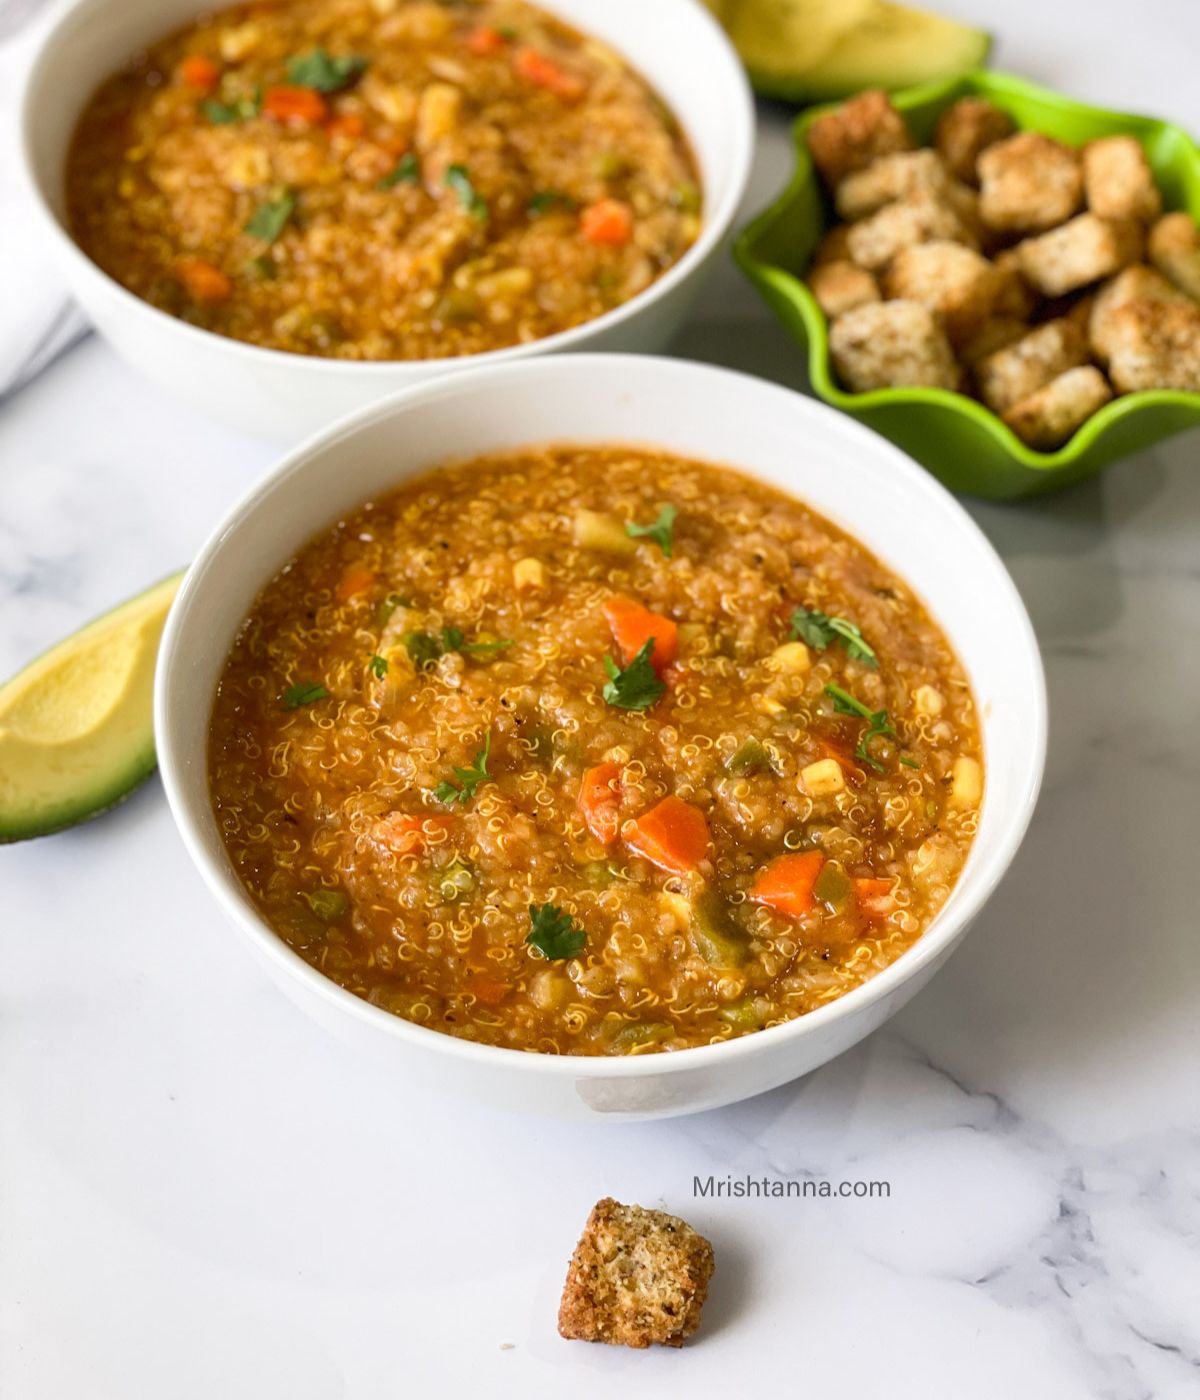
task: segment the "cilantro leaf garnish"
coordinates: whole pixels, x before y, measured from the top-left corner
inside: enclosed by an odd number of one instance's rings
[[[375,625],[381,628],[385,628],[397,608],[412,606],[411,600],[406,596],[396,593],[392,593],[376,605],[374,616]]]
[[[403,640],[410,656],[416,665],[423,668],[436,662],[443,654],[455,652],[470,656],[485,657],[507,648],[515,644],[510,640],[480,641],[468,642],[464,632],[459,628],[447,626],[442,628],[440,638],[426,632],[412,632],[405,634]]]
[[[487,202],[475,191],[468,169],[464,164],[453,164],[445,171],[444,184],[458,195],[462,207],[475,219],[482,221],[488,218],[489,210]]]
[[[526,210],[529,217],[538,218],[557,206],[567,209],[574,207],[574,200],[563,192],[553,189],[546,189],[533,194],[527,203]]]
[[[847,619],[800,607],[793,612],[791,621],[792,637],[803,641],[815,650],[824,650],[839,639],[851,658],[873,669],[878,667],[878,659],[874,650],[865,640],[858,626]]]
[[[420,168],[418,159],[413,152],[409,152],[402,156],[394,167],[377,182],[377,188],[385,190],[391,188],[400,183],[418,183],[420,178]]]
[[[322,683],[309,681],[310,682],[300,682],[287,688],[282,696],[282,704],[285,709],[292,710],[311,704],[330,695],[330,693]]]
[[[665,558],[671,558],[673,551],[673,532],[678,510],[675,506],[667,504],[663,506],[654,522],[648,525],[639,525],[632,521],[626,522],[624,527],[627,535],[632,538],[647,537],[654,539],[660,547]]]
[[[529,905],[531,927],[525,942],[538,949],[548,960],[564,960],[578,956],[586,942],[586,934],[571,916],[553,904],[545,903],[539,906]]]
[[[644,710],[650,708],[665,692],[667,687],[661,680],[650,661],[655,639],[650,637],[626,668],[619,668],[610,655],[604,657],[604,665],[609,678],[602,691],[604,700],[615,707],[632,710]]]
[[[229,124],[241,120],[249,120],[259,115],[262,103],[262,87],[256,89],[252,96],[239,98],[229,103],[210,98],[201,104],[201,110],[206,119],[212,124],[217,125]]]
[[[886,708],[874,711],[841,687],[831,683],[825,686],[825,692],[833,699],[835,712],[868,720],[868,727],[861,733],[854,755],[879,772],[886,771],[885,766],[870,755],[869,746],[874,738],[887,736],[896,738],[896,731],[891,723]]]
[[[437,639],[429,633],[417,631],[406,632],[402,639],[409,656],[418,668],[425,668],[434,664],[442,654],[442,649]]]
[[[388,673],[389,667],[389,663],[386,658],[378,654],[373,654],[368,661],[368,669],[375,677],[381,679]]]
[[[901,756],[898,760],[901,765],[915,769],[920,769],[922,765],[919,761],[909,758],[905,756]]]
[[[295,211],[296,203],[295,196],[289,191],[284,190],[277,198],[259,206],[245,226],[245,231],[254,237],[270,244],[278,239]]]
[[[361,57],[351,56],[331,56],[324,49],[317,47],[309,53],[289,59],[287,65],[287,76],[289,83],[310,88],[322,93],[336,93],[348,87],[360,77],[367,67],[367,61]]]
[[[459,784],[446,780],[438,784],[432,792],[437,800],[447,803],[465,803],[473,798],[478,787],[491,776],[487,767],[490,751],[491,733],[489,729],[483,748],[476,753],[471,768],[454,767],[452,771]]]

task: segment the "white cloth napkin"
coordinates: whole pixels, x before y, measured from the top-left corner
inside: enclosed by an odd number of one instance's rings
[[[0,211],[4,212],[0,222],[0,401],[14,393],[87,332],[87,324],[65,290],[19,169],[17,110],[24,78],[45,19],[42,0],[0,0]]]

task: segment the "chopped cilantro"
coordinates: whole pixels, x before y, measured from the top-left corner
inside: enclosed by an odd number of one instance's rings
[[[244,274],[248,279],[258,281],[274,279],[277,273],[276,265],[270,253],[263,253],[249,260],[244,267]]]
[[[803,641],[815,650],[824,650],[840,639],[849,657],[873,669],[878,667],[878,659],[874,650],[865,640],[858,626],[847,619],[800,607],[794,611],[791,621],[792,637]]]
[[[284,190],[277,198],[259,206],[245,227],[245,231],[252,236],[270,244],[278,239],[295,211],[296,203],[295,196],[289,191]]]
[[[434,787],[433,794],[437,800],[447,803],[465,803],[473,798],[478,787],[491,776],[487,767],[490,751],[491,731],[486,736],[484,747],[476,753],[471,768],[455,767],[452,771],[458,780],[457,784],[449,780],[445,780]]]
[[[388,673],[389,667],[389,663],[386,658],[378,654],[373,654],[368,662],[368,669],[375,677],[381,679]]]
[[[262,88],[257,88],[252,96],[239,98],[228,103],[214,99],[207,100],[201,104],[201,110],[206,119],[212,124],[217,125],[229,124],[241,120],[250,120],[260,114],[262,101]]]
[[[424,668],[433,665],[442,654],[442,650],[436,638],[427,632],[414,631],[404,634],[403,641],[409,656],[418,668]]]
[[[673,551],[673,532],[678,510],[675,506],[667,504],[663,506],[654,522],[648,525],[639,525],[631,521],[626,522],[624,527],[627,535],[632,538],[648,537],[654,539],[661,549],[664,557],[671,558]]]
[[[457,194],[463,208],[474,218],[481,221],[488,219],[489,210],[487,202],[476,192],[466,166],[462,164],[454,164],[447,169],[444,176],[445,184]]]
[[[573,207],[575,202],[569,195],[554,189],[546,189],[533,194],[527,203],[526,210],[529,217],[537,218],[547,213],[558,205],[567,210]]]
[[[874,738],[887,736],[896,738],[896,730],[891,724],[887,709],[873,711],[862,702],[839,686],[831,683],[825,686],[825,692],[833,699],[835,711],[867,720],[869,726],[862,732],[855,750],[855,755],[880,773],[886,771],[884,765],[871,756],[868,747]]]
[[[310,88],[322,93],[336,93],[348,87],[360,77],[367,67],[366,59],[354,56],[331,56],[323,49],[318,47],[307,54],[289,59],[287,65],[287,76],[289,83]]]
[[[646,710],[656,703],[666,691],[666,685],[662,682],[649,659],[654,647],[654,638],[650,637],[628,666],[622,669],[608,655],[603,659],[609,679],[602,691],[604,700],[615,707],[632,710]]]
[[[384,190],[389,189],[400,183],[418,183],[420,179],[420,165],[415,153],[409,152],[402,156],[394,167],[377,182],[377,188]]]
[[[398,607],[412,607],[411,600],[404,595],[392,593],[375,606],[374,617],[375,625],[384,629]]]
[[[477,641],[468,643],[464,632],[459,627],[443,627],[439,638],[427,632],[413,632],[406,634],[403,640],[411,658],[420,667],[431,665],[442,655],[455,652],[474,657],[485,657],[512,646],[512,640]]]
[[[564,960],[578,956],[586,942],[586,934],[573,917],[549,902],[539,906],[529,905],[531,927],[525,942],[538,949],[548,960]]]
[[[330,693],[324,685],[318,682],[300,682],[287,688],[284,693],[282,701],[284,709],[292,710],[311,704],[321,699],[328,697]]]

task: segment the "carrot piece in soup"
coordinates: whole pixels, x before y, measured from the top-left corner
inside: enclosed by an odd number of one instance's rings
[[[363,117],[357,113],[348,113],[332,117],[326,124],[326,130],[330,137],[342,136],[352,139],[356,139],[362,136],[365,130],[365,123]]]
[[[213,60],[202,54],[190,54],[183,59],[180,65],[179,74],[185,84],[202,92],[209,93],[214,92],[220,80],[221,70]]]
[[[376,580],[376,575],[374,571],[360,564],[353,564],[345,570],[336,588],[337,601],[345,602],[372,587]]]
[[[224,301],[231,295],[233,288],[232,280],[223,272],[212,264],[200,259],[184,259],[177,264],[178,275],[190,297],[196,302],[209,303]]]
[[[433,814],[410,814],[394,813],[378,821],[375,827],[375,836],[398,855],[418,854],[445,837],[450,828],[450,819]]]
[[[466,990],[484,1005],[493,1006],[502,1001],[510,989],[508,983],[490,973],[483,971],[478,971],[470,974],[466,980]]]
[[[515,60],[517,74],[533,84],[544,88],[565,100],[577,100],[584,92],[587,86],[580,77],[569,72],[537,49],[525,47],[518,51]]]
[[[328,106],[323,96],[312,88],[296,85],[280,85],[267,88],[263,98],[262,109],[264,115],[281,122],[292,124],[319,124],[328,117]]]
[[[825,738],[818,738],[818,746],[825,758],[833,758],[841,768],[848,782],[855,786],[861,785],[865,778],[865,773],[845,747]]]
[[[692,872],[708,854],[711,841],[707,820],[700,809],[673,795],[667,797],[632,823],[625,837],[626,843],[632,851],[669,873],[682,875]]]
[[[466,38],[466,47],[476,56],[492,56],[504,49],[505,39],[501,32],[491,25],[481,24],[471,31]]]
[[[578,800],[578,806],[589,831],[596,840],[605,845],[611,844],[618,836],[620,824],[620,784],[623,766],[614,762],[604,762],[588,769],[583,773]]]
[[[653,612],[624,595],[614,595],[603,604],[602,610],[611,630],[623,664],[629,665],[648,641],[653,639],[654,644],[650,657],[651,662],[660,675],[678,656],[678,627],[671,619]]]
[[[749,899],[791,916],[801,916],[814,906],[814,888],[825,858],[820,852],[811,851],[780,856],[772,861],[758,873],[749,892]]]
[[[592,244],[608,246],[625,246],[633,235],[633,214],[629,206],[621,201],[610,198],[604,198],[583,209],[580,218],[580,226],[583,237]]]
[[[888,878],[854,878],[853,882],[858,909],[867,919],[885,918],[895,911],[896,905],[893,890],[893,882]]]

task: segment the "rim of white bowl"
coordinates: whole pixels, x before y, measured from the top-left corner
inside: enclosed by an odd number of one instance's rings
[[[405,368],[452,372],[459,368],[491,367],[566,350],[616,326],[663,298],[715,253],[731,229],[748,185],[754,156],[756,129],[754,99],[747,76],[732,44],[714,15],[698,0],[680,6],[681,13],[716,40],[725,64],[712,78],[724,86],[714,99],[727,104],[735,142],[730,178],[694,244],[651,285],[617,307],[569,329],[522,344],[456,357],[356,361],[280,350],[234,339],[189,323],[143,300],[102,269],[77,243],[47,197],[33,157],[33,131],[38,114],[34,103],[44,72],[77,16],[88,10],[101,10],[121,0],[66,0],[41,37],[24,82],[19,103],[19,146],[22,174],[39,213],[62,252],[84,276],[99,280],[137,319],[164,326],[210,349],[217,341],[227,353],[245,359],[248,369],[256,364],[286,365],[342,377],[386,378]],[[535,0],[553,12],[554,0]],[[690,142],[692,133],[680,122]]]
[[[701,1069],[720,1060],[755,1057],[874,1004],[917,975],[978,915],[1007,871],[1023,839],[1036,806],[1044,772],[1047,743],[1048,703],[1043,663],[1033,627],[1014,581],[988,538],[953,495],[891,442],[822,402],[744,372],[662,356],[594,353],[467,370],[410,386],[342,417],[292,449],[225,514],[198,552],[173,605],[161,641],[155,682],[154,721],[161,774],[170,809],[190,856],[227,917],[272,961],[330,1006],[420,1049],[513,1071],[574,1078],[655,1077]],[[216,826],[208,803],[193,804],[184,792],[180,776],[189,756],[177,752],[169,716],[179,663],[177,641],[199,585],[244,516],[316,455],[381,419],[401,416],[409,405],[469,395],[474,387],[517,378],[579,373],[616,362],[643,367],[643,373],[670,371],[702,378],[731,376],[754,385],[764,396],[801,402],[857,447],[889,459],[889,470],[903,476],[913,493],[957,517],[1008,603],[1036,684],[1021,698],[1026,711],[1024,788],[991,849],[979,853],[971,891],[963,896],[960,880],[928,929],[887,968],[834,1001],[784,1023],[716,1044],[642,1056],[622,1057],[543,1054],[477,1043],[408,1021],[371,1004],[326,977],[293,951],[252,907],[236,875],[210,856],[202,830]]]

